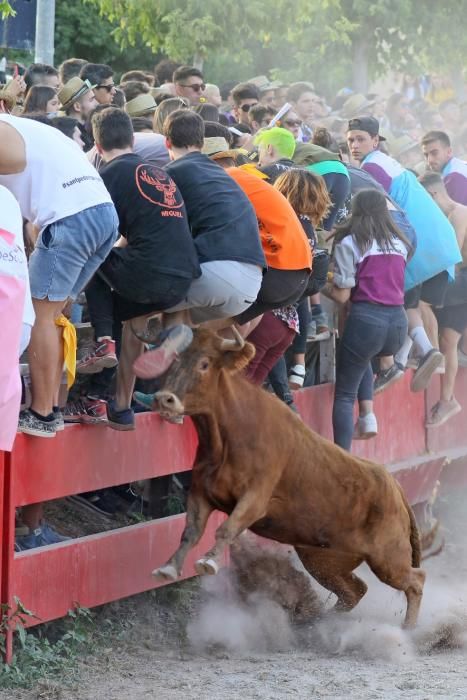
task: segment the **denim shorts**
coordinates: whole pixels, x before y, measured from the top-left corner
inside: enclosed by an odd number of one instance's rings
[[[69,298],[75,299],[84,288],[111,250],[118,236],[118,219],[113,203],[103,203],[59,220],[45,227],[39,236],[29,262],[29,272],[32,297],[36,299],[48,299],[54,302],[63,301]]]

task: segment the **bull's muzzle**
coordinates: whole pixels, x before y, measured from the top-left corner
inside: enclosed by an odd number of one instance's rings
[[[176,395],[170,392],[166,391],[160,391],[155,394],[155,398],[158,404],[159,410],[162,415],[164,413],[182,415],[185,409],[183,404]]]

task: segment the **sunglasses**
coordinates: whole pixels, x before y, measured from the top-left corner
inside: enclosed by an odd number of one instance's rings
[[[300,120],[284,120],[284,122],[287,126],[294,127],[301,127],[302,125],[302,121]]]
[[[245,113],[249,112],[250,109],[258,103],[253,103],[255,104],[246,104],[242,105],[240,109]]]
[[[100,85],[96,85],[94,89],[104,89],[108,92],[110,93],[116,86],[112,83],[113,84]]]
[[[181,87],[194,89],[193,90],[198,93],[198,92],[205,90],[206,86],[204,83],[199,83],[190,85],[184,84],[180,84]]]

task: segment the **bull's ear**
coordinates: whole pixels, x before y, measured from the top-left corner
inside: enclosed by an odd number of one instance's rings
[[[222,362],[222,366],[230,372],[233,373],[243,370],[253,358],[256,352],[255,346],[248,342],[245,342],[244,346],[239,350],[227,350],[223,352]]]

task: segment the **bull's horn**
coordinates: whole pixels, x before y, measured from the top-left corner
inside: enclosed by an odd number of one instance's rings
[[[238,351],[242,349],[245,345],[245,341],[243,337],[238,330],[234,324],[231,329],[235,337],[234,339],[223,339],[221,345],[221,350],[224,351],[228,350],[233,351],[237,350]]]

